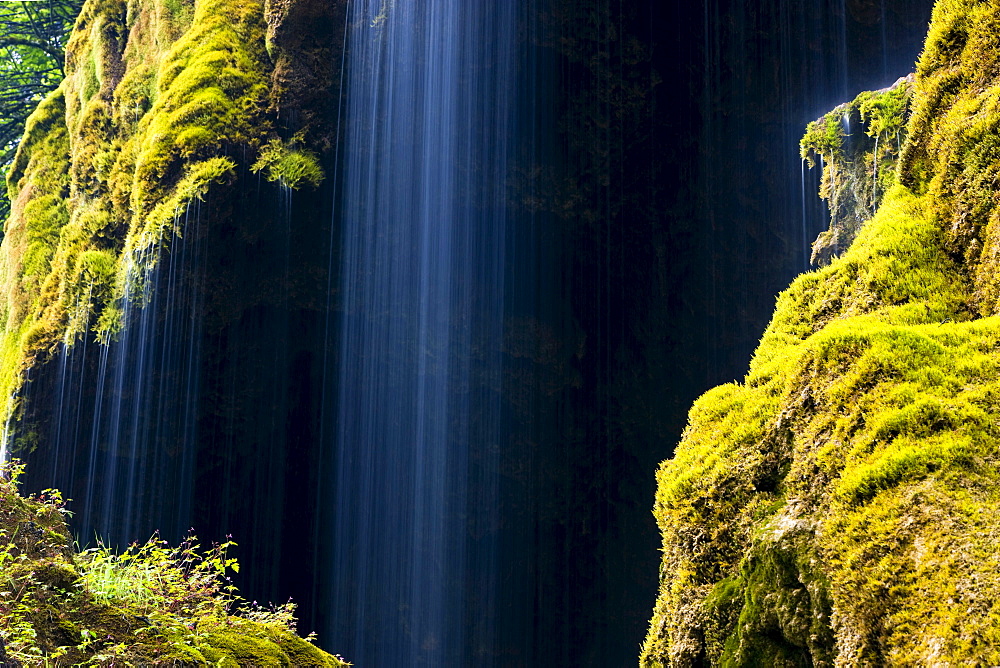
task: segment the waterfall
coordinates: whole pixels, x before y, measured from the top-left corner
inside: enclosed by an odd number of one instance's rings
[[[93,545],[96,538],[119,548],[157,532],[174,544],[193,526],[206,543],[232,534],[240,544],[239,560],[254,564],[240,584],[256,599],[305,601],[309,585],[298,582],[311,560],[307,519],[286,512],[289,502],[315,508],[312,453],[299,444],[313,442],[309,420],[292,411],[309,403],[294,398],[309,395],[310,315],[293,303],[292,285],[312,268],[300,253],[291,258],[290,248],[314,249],[315,243],[296,243],[295,238],[328,231],[325,225],[305,226],[294,220],[286,192],[247,179],[232,190],[213,194],[177,213],[176,232],[146,252],[128,258],[129,278],[119,305],[123,313],[121,332],[98,342],[88,327],[63,342],[53,362],[32,370],[22,391],[23,419],[11,433],[16,452],[28,455],[27,488],[57,487],[73,500],[73,528],[81,545]]]
[[[807,271],[810,265],[811,253],[811,239],[809,238],[807,208],[806,173],[806,159],[802,158],[800,162],[801,220],[802,244],[802,262],[803,270]]]
[[[58,485],[76,500],[74,524],[82,544],[93,544],[96,537],[113,546],[147,538],[155,529],[175,538],[191,526],[197,438],[194,411],[200,400],[199,380],[201,285],[205,278],[205,258],[201,248],[204,224],[197,205],[178,213],[175,225],[184,235],[130,259],[125,294],[120,300],[125,325],[119,335],[104,343],[68,335],[61,345],[55,362],[27,381],[23,395],[35,424],[17,434],[19,439],[45,443],[45,457],[34,458],[28,478]]]
[[[515,4],[460,0],[399,1],[361,0],[349,6],[343,139],[340,360],[335,382],[339,399],[336,410],[331,575],[333,625],[328,641],[359,665],[464,665],[491,652],[495,583],[493,568],[501,426],[501,352],[505,306],[505,260],[508,217],[505,188],[512,119],[510,94],[514,81]]]

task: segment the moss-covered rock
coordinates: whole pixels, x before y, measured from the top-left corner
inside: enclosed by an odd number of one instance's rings
[[[338,130],[336,126],[337,109],[340,102],[338,68],[330,66],[342,58],[344,51],[346,0],[266,0],[267,47],[273,63],[269,110],[293,133],[304,133],[307,144],[320,150],[328,150],[334,146]]]
[[[850,246],[861,227],[873,214],[884,196],[896,182],[896,163],[905,139],[914,79],[912,75],[900,79],[891,87],[877,91],[865,92],[809,124],[800,142],[800,154],[812,169],[818,163],[823,167],[819,196],[828,202],[831,226],[814,241],[811,262],[817,266],[823,266]]]
[[[3,298],[0,307],[0,401],[9,401],[5,413],[13,412],[16,394],[40,336],[36,322],[42,287],[50,275],[53,255],[63,229],[70,219],[67,201],[69,193],[69,140],[65,120],[65,95],[63,86],[44,100],[28,120],[25,135],[8,173],[7,186],[12,202],[12,213],[6,223],[3,242],[0,248],[0,282],[3,286]]]
[[[260,627],[237,623],[233,628],[210,632],[198,648],[206,660],[222,666],[292,666],[296,668],[337,666],[344,665],[312,644],[285,630],[275,627]]]
[[[209,635],[206,643],[202,648],[202,652],[209,661],[223,665],[241,666],[245,665],[266,666],[291,666],[288,655],[284,653],[278,645],[266,639],[248,635],[240,630],[214,632]]]
[[[1000,381],[1000,319],[996,318],[994,222],[999,216],[990,184],[1000,166],[992,108],[1000,87],[1000,11],[989,2],[939,1],[914,85],[914,110],[899,165],[900,184],[889,188],[876,214],[860,228],[851,247],[823,268],[799,277],[781,296],[745,379],[710,391],[695,403],[676,455],[659,469],[655,514],[664,538],[660,593],[640,662],[645,666],[741,665],[838,666],[994,665],[1000,662],[1000,525],[995,512],[1000,494]]]
[[[904,149],[900,173],[904,183],[916,191],[927,195],[946,235],[946,246],[974,282],[971,303],[981,316],[1000,313],[1000,215],[996,206],[996,183],[1000,170],[1000,54],[996,45],[1000,34],[1000,9],[990,3],[953,0],[936,4],[926,48],[919,61],[913,121],[910,125],[911,137]]]
[[[262,182],[252,169],[289,188],[315,189],[325,177],[322,162],[330,158],[334,134],[323,119],[338,72],[330,50],[338,45],[345,3],[301,0],[87,0],[67,44],[66,79],[32,114],[6,182],[13,203],[0,251],[0,420],[7,428],[26,414],[0,456],[44,447],[45,420],[23,405],[25,378],[43,376],[54,350],[87,340],[107,343],[117,336],[131,307],[149,302],[148,276],[183,233],[184,212],[204,201],[215,229],[240,229],[230,212],[248,186]],[[93,555],[74,555],[57,504],[22,499],[4,482],[0,503],[0,580],[8,588],[0,598],[0,659],[52,664],[205,665],[213,651],[238,666],[256,663],[240,655],[245,644],[265,649],[283,665],[344,665],[290,631],[291,620],[259,614],[251,619],[228,614],[235,601],[208,585],[164,612],[146,598],[126,599],[93,588]],[[145,554],[149,568],[168,567],[169,559],[156,551]],[[108,558],[111,570],[128,566]]]
[[[66,81],[31,117],[24,139],[7,178],[13,208],[0,251],[0,279],[6,294],[0,349],[0,421],[14,416],[27,368],[45,360],[58,344],[72,345],[90,335],[107,342],[122,328],[127,299],[142,305],[148,298],[145,279],[182,230],[180,220],[191,203],[209,196],[224,197],[252,167],[289,188],[315,188],[325,177],[319,156],[332,148],[333,133],[323,120],[336,68],[330,66],[337,30],[328,30],[325,42],[320,32],[342,18],[344,3],[278,2],[259,0],[90,0],[83,8],[67,46]]]

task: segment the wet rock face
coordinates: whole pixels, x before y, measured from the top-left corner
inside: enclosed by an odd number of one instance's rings
[[[344,46],[344,24],[347,4],[346,0],[268,0],[265,6],[267,25],[267,47],[274,64],[272,75],[271,106],[281,122],[293,131],[307,130],[313,147],[322,151],[330,149],[335,141],[336,108],[339,102],[339,90],[338,81]]]
[[[819,166],[823,169],[819,196],[827,202],[830,214],[830,227],[818,236],[812,247],[811,264],[817,267],[825,266],[835,257],[847,250],[866,221],[870,219],[887,192],[896,181],[897,162],[906,138],[906,126],[913,94],[914,76],[900,78],[893,86],[881,90],[862,93],[850,102],[840,105],[809,125],[800,143],[801,154],[811,167]]]

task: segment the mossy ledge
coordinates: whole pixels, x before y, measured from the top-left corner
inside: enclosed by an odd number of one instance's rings
[[[294,78],[294,63],[285,56],[289,48],[274,30],[303,6],[314,14],[333,14],[342,3],[328,3],[319,10],[305,0],[272,4],[262,0],[88,0],[67,44],[67,79],[32,115],[7,181],[13,207],[0,252],[0,277],[5,297],[0,306],[0,420],[16,419],[19,393],[29,368],[45,361],[59,345],[71,346],[86,336],[108,341],[120,331],[130,302],[141,305],[148,297],[144,280],[183,229],[184,213],[191,205],[217,191],[230,190],[256,166],[286,188],[316,188],[324,178],[321,152],[330,150],[329,129],[317,122],[281,122],[278,103],[286,108],[304,104],[287,83]],[[276,75],[273,57],[282,63],[281,78]],[[302,113],[295,116],[310,119],[319,115]]]
[[[1000,214],[993,185],[1000,170],[1000,5],[972,0],[939,0],[913,85],[912,111],[895,176],[874,216],[860,228],[851,247],[820,270],[800,276],[778,299],[775,313],[743,381],[712,389],[696,402],[674,457],[661,465],[654,513],[663,535],[660,591],[640,660],[642,666],[749,665],[758,666],[1000,665],[1000,477],[998,445],[1000,437]]]
[[[829,204],[830,228],[819,235],[813,245],[811,261],[814,266],[822,266],[847,249],[864,223],[871,218],[884,196],[896,182],[896,163],[906,137],[905,127],[913,91],[913,75],[899,79],[893,86],[877,91],[863,92],[850,102],[842,104],[807,126],[806,131],[800,142],[800,155],[811,169],[821,164],[822,172],[819,195]]]

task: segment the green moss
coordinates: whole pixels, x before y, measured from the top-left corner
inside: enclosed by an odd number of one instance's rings
[[[97,76],[97,64],[95,54],[92,52],[88,57],[84,58],[81,71],[84,84],[80,90],[80,107],[84,106],[91,99],[96,95],[100,88],[100,82]]]
[[[981,315],[997,314],[1000,302],[1000,282],[997,250],[1000,246],[999,220],[995,205],[995,184],[1000,175],[1000,142],[996,139],[1000,125],[1000,94],[996,86],[1000,73],[996,44],[1000,29],[1000,12],[990,4],[963,0],[937,3],[925,50],[919,61],[911,136],[904,149],[900,173],[904,182],[918,192],[927,192],[940,226],[946,232],[946,245],[951,254],[961,261],[974,287],[971,303]]]
[[[167,23],[171,26],[178,32],[183,32],[191,23],[194,17],[194,4],[193,0],[163,0],[162,7],[167,18]]]
[[[238,622],[232,628],[215,630],[209,633],[199,648],[207,660],[222,665],[240,666],[247,665],[267,666],[326,667],[332,668],[348,665],[324,652],[311,643],[278,626],[272,625],[255,625]]]
[[[3,243],[0,247],[0,277],[5,289],[0,311],[0,394],[5,418],[15,410],[16,396],[28,356],[45,346],[45,328],[39,321],[43,287],[50,273],[54,250],[69,219],[66,199],[69,192],[69,144],[65,118],[65,94],[62,87],[44,100],[28,120],[25,135],[7,175],[9,192],[12,198],[12,213],[6,224]]]
[[[897,161],[903,145],[913,92],[912,77],[908,77],[883,90],[861,93],[853,101],[843,104],[809,125],[800,141],[800,154],[812,169],[819,161],[823,167],[819,196],[828,202],[831,218],[830,228],[819,236],[813,248],[813,264],[820,265],[828,263],[832,257],[845,251],[854,239],[862,225],[868,220],[897,181]]]
[[[297,668],[322,667],[343,665],[339,660],[334,659],[311,643],[285,630],[271,626],[266,631],[268,639],[277,645],[287,655],[291,665]]]
[[[8,400],[0,419],[7,420],[16,410],[16,398],[26,367],[43,359],[60,343],[71,345],[86,335],[108,342],[121,329],[122,301],[128,294],[141,305],[149,297],[142,281],[181,230],[177,219],[191,202],[235,181],[239,165],[233,155],[257,155],[263,146],[277,146],[268,112],[270,65],[265,49],[264,0],[171,0],[139,3],[116,0],[92,0],[83,8],[67,47],[67,78],[60,90],[41,104],[27,124],[26,134],[7,177],[14,207],[0,254],[0,277],[7,289],[6,318],[0,363],[0,394]],[[293,187],[319,182],[323,174],[314,155],[305,149],[288,148],[267,169],[267,174]]]
[[[238,631],[219,631],[208,635],[208,645],[213,651],[209,651],[215,661],[225,657],[234,660],[236,665],[275,666],[291,666],[288,655],[283,652],[279,646],[268,640],[246,635]]]
[[[844,156],[844,116],[850,112],[850,106],[844,105],[828,113],[821,118],[808,124],[804,135],[800,141],[800,153],[802,158],[807,161],[810,167],[815,166],[818,159],[833,164]]]
[[[63,89],[59,88],[42,101],[26,122],[25,133],[14,159],[7,173],[8,190],[12,199],[16,199],[23,187],[27,185],[26,179],[31,171],[31,182],[45,183],[38,178],[54,178],[60,185],[64,185],[69,153],[65,129],[65,95]]]
[[[1000,318],[994,316],[1000,283],[995,180],[1000,170],[999,115],[1000,9],[987,2],[939,1],[914,88],[913,112],[898,169],[901,182],[889,188],[876,214],[860,228],[851,247],[827,266],[799,277],[778,299],[775,313],[743,381],[711,390],[696,402],[674,458],[660,466],[655,512],[664,540],[660,592],[641,659],[642,665],[996,665],[1000,615],[1000,532],[994,511],[1000,498]],[[874,138],[891,136],[903,102],[895,95],[862,95],[856,102]],[[827,119],[806,133],[814,152],[846,159],[839,128]]]
[[[160,663],[167,665],[175,665],[179,664],[184,665],[204,665],[210,661],[202,652],[195,648],[173,643],[159,658]]]
[[[105,282],[113,275],[117,258],[110,251],[94,250],[88,250],[81,254],[79,258],[78,273],[82,278],[97,282]]]
[[[192,25],[169,51],[160,67],[157,85],[157,101],[144,119],[143,138],[138,144],[132,200],[137,222],[164,196],[172,184],[185,177],[176,168],[191,159],[198,162],[219,154],[230,145],[249,142],[267,133],[267,122],[263,114],[267,91],[267,74],[262,3],[244,0],[206,0],[197,5]],[[191,137],[202,137],[200,142],[192,142]],[[177,141],[182,136],[189,138],[184,143]]]
[[[316,153],[303,149],[294,148],[295,141],[287,143],[274,139],[262,148],[259,160],[250,168],[255,172],[263,172],[269,181],[280,183],[283,187],[296,190],[307,184],[315,188],[321,183],[325,176]]]

